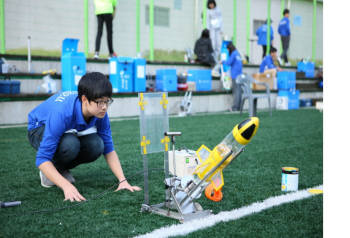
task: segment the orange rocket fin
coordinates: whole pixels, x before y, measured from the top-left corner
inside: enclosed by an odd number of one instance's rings
[[[214,201],[214,202],[218,202],[222,200],[223,196],[221,189],[221,187],[219,190],[215,190],[213,184],[214,183],[210,183],[206,188],[205,190],[205,194],[208,199]]]

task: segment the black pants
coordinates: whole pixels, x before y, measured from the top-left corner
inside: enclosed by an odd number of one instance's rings
[[[62,136],[52,161],[53,163],[58,170],[62,170],[71,169],[83,163],[89,163],[94,161],[103,153],[104,149],[104,144],[101,138],[95,133],[79,137],[73,133],[66,133]],[[45,130],[45,126],[44,126],[28,131],[28,138],[30,143],[34,149],[38,150]]]
[[[263,50],[263,54],[262,58],[264,58],[266,56],[267,46],[268,45],[262,45]],[[271,44],[270,48],[270,50],[272,46]]]
[[[288,63],[287,51],[288,51],[290,39],[290,36],[281,36],[282,46],[283,51],[281,55],[281,58],[285,61],[283,62]]]
[[[111,14],[99,14],[101,15],[97,15],[98,25],[97,34],[95,44],[95,52],[99,52],[100,51],[100,47],[101,39],[103,31],[103,24],[105,21],[107,33],[107,40],[109,52],[111,54],[114,52],[113,47],[112,36],[113,32],[112,27],[113,15]]]

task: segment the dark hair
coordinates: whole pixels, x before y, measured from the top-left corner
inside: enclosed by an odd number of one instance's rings
[[[208,0],[207,4],[207,8],[210,9],[209,6],[210,3],[213,3],[214,5],[214,9],[216,7],[216,3],[215,0]]]
[[[104,97],[106,97],[110,98],[112,95],[112,86],[110,82],[107,78],[106,76],[101,73],[97,72],[90,72],[92,73],[87,73],[83,76],[79,82],[78,87],[78,95],[80,100],[82,99],[82,95],[85,95],[89,101]]]
[[[210,33],[208,29],[204,29],[201,34],[201,38],[210,38]]]
[[[278,51],[277,50],[275,47],[271,46],[270,50],[270,54]]]
[[[229,54],[230,56],[232,52],[236,50],[236,48],[231,41],[227,46],[227,49],[229,50]]]
[[[283,13],[284,14],[282,15],[289,14],[289,9],[284,9]]]

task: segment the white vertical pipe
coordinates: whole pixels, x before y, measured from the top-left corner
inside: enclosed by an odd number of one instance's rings
[[[27,59],[28,63],[27,61],[28,65],[28,71],[30,74],[31,70],[31,36],[28,36],[28,42],[27,40],[28,44],[27,43],[28,50],[28,57]]]

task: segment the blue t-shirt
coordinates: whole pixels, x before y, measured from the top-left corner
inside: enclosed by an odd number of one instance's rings
[[[268,56],[265,56],[260,66],[260,71],[258,72],[262,73],[267,69],[272,69],[277,67],[275,66],[272,58],[271,55],[266,55]]]
[[[230,66],[231,70],[231,77],[232,79],[236,79],[237,76],[241,74],[242,74],[242,60],[240,55],[238,51],[239,50],[236,50],[232,52],[228,60],[222,62],[222,63],[227,65]]]
[[[282,36],[290,36],[290,22],[288,17],[283,17],[285,18],[282,18],[279,24],[278,29],[278,33]]]
[[[257,29],[256,34],[258,37],[258,42],[256,42],[260,45],[267,45],[267,24],[264,24]],[[270,24],[270,45],[271,43],[271,42],[274,38],[274,34],[272,26]]]
[[[62,92],[52,96],[31,111],[28,116],[28,131],[39,127],[45,125],[45,130],[36,157],[36,167],[40,166],[44,161],[52,161],[58,145],[63,134],[67,131],[73,129],[77,130],[79,132],[95,126],[97,130],[97,134],[100,136],[104,143],[104,150],[103,154],[107,154],[114,150],[113,142],[111,132],[109,119],[107,114],[101,119],[93,116],[88,123],[84,120],[81,101],[79,100],[77,92]]]

